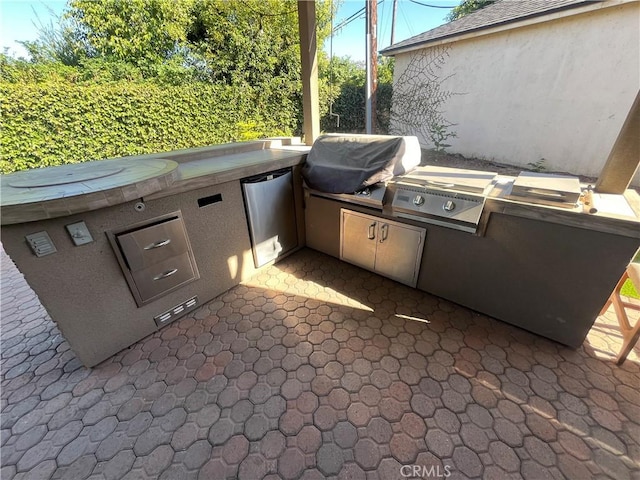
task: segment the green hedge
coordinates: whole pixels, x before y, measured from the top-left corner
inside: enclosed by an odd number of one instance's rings
[[[263,86],[259,89],[197,83],[174,86],[163,86],[150,82],[121,81],[101,84],[86,84],[57,80],[52,82],[32,83],[14,83],[4,82],[0,83],[2,129],[1,134],[2,156],[0,160],[0,172],[7,173],[19,170],[108,158],[173,150],[276,135],[291,135],[299,126],[298,100],[289,88],[284,88],[274,79],[273,85]]]
[[[338,129],[336,117],[325,113],[321,119],[321,130],[328,132],[341,132],[364,133],[366,129],[365,107],[365,87],[363,83],[357,82],[347,82],[340,87],[340,92],[333,104],[333,112],[340,115],[340,125]],[[376,111],[377,119],[376,134],[388,134],[392,92],[392,83],[379,83],[377,91]]]

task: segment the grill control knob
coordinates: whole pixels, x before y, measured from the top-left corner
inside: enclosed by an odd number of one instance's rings
[[[425,201],[424,197],[420,195],[416,195],[413,200],[413,204],[417,206],[420,206],[424,204],[425,202]]]
[[[449,212],[453,211],[456,207],[456,205],[453,201],[449,200],[445,202],[442,207],[444,211]]]

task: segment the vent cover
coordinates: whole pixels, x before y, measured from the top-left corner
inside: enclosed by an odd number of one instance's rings
[[[166,311],[154,317],[154,320],[157,326],[160,327],[169,323],[188,312],[195,308],[198,304],[198,299],[196,295],[188,300],[182,303],[177,305]]]
[[[51,239],[46,231],[43,231],[32,234],[25,236],[26,240],[33,252],[37,257],[41,257],[58,252]]]

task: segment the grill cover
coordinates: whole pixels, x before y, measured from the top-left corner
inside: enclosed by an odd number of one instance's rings
[[[419,165],[421,157],[420,145],[416,136],[398,136],[339,134],[322,135],[314,142],[301,173],[310,188],[329,193],[353,193],[373,184],[386,181],[397,175],[405,174]]]

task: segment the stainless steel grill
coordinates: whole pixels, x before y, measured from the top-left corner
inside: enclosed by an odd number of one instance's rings
[[[392,215],[417,221],[439,225],[468,232],[475,233],[485,203],[486,195],[493,186],[498,173],[430,166],[425,166],[417,169],[409,174],[393,179],[388,185],[390,208]]]

